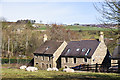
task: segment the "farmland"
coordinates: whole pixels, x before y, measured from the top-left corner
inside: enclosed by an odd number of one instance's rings
[[[13,59],[19,57],[17,58],[22,58],[22,56],[26,57],[27,58],[31,58],[33,57],[33,53],[43,42],[43,35],[46,34],[47,34],[48,38],[48,40],[56,40],[61,41],[66,40],[64,41],[76,40],[98,39],[99,39],[99,31],[103,31],[105,36],[106,41],[107,41],[106,44],[111,54],[112,54],[113,51],[115,46],[116,46],[115,41],[113,41],[117,36],[117,31],[113,31],[109,28],[90,27],[86,26],[74,25],[67,25],[62,26],[60,25],[56,25],[54,24],[50,26],[37,24],[38,26],[36,28],[31,25],[33,24],[25,23],[27,24],[22,24],[12,23],[10,24],[6,22],[3,23],[2,32],[3,36],[2,37],[2,54],[2,58],[8,58],[10,54],[12,60]],[[10,53],[9,55],[8,52],[8,45],[9,43],[9,49]],[[113,39],[112,42],[108,41],[106,40]],[[16,60],[17,63],[21,62],[20,60]],[[112,30],[116,30],[118,29],[114,29]],[[12,61],[9,62],[12,63]]]
[[[9,69],[6,68],[2,69],[2,76],[3,80],[9,79],[12,80],[16,79],[20,78],[18,79],[32,80],[32,79],[36,80],[43,79],[43,80],[50,79],[54,80],[62,78],[63,79],[69,80],[67,79],[74,80],[81,79],[83,80],[90,79],[94,80],[92,79],[99,79],[114,80],[119,80],[120,78],[120,74],[114,73],[101,73],[87,72],[68,73],[60,71],[56,72],[54,71],[48,72],[45,70],[40,70],[37,72],[28,72],[24,70],[16,69]]]
[[[119,29],[115,29],[105,28],[97,27],[93,27],[81,26],[65,26],[63,27],[67,30],[72,30],[77,31],[81,30],[86,31],[93,31],[91,30],[96,31],[106,31],[117,30]],[[41,26],[41,27],[37,29],[41,30],[46,30],[48,28],[45,26]]]

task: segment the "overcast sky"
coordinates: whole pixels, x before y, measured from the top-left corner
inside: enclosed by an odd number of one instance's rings
[[[85,2],[81,1],[78,1],[76,0],[76,2],[72,0],[70,1],[66,1],[66,0],[62,2],[54,2],[54,0],[52,0],[53,2],[36,1],[30,0],[30,2],[21,1],[21,2],[13,0],[5,0],[0,3],[0,7],[2,8],[2,15],[0,12],[0,15],[4,17],[9,21],[16,21],[22,19],[33,19],[37,21],[38,22],[43,21],[43,23],[50,23],[67,24],[79,23],[82,24],[89,24],[98,23],[97,18],[99,18],[99,14],[95,9],[93,5],[93,3],[91,0],[90,2],[86,0],[86,2],[84,1]]]

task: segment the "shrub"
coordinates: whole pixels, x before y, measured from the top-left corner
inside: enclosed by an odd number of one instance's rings
[[[64,68],[60,68],[59,71],[63,71]]]

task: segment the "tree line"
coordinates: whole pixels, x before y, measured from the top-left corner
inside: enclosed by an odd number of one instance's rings
[[[45,26],[47,27],[47,31],[43,32],[32,27],[32,23],[29,23],[31,22],[24,24],[26,23],[21,23],[11,22],[13,23],[6,22],[2,22],[2,57],[7,58],[14,58],[19,57],[24,58],[22,57],[27,58],[31,58],[32,55],[33,57],[33,53],[41,44],[45,43],[43,41],[43,35],[46,34],[47,34],[48,38],[48,40],[64,41],[79,40],[81,39],[81,35],[75,32],[76,31],[67,30],[61,25],[54,24],[51,26]]]

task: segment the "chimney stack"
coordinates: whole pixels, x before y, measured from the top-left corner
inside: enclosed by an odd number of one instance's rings
[[[43,40],[44,42],[47,41],[47,35],[45,33],[44,36]]]
[[[102,32],[100,32],[99,42],[100,40],[100,42],[104,42],[104,33]]]

